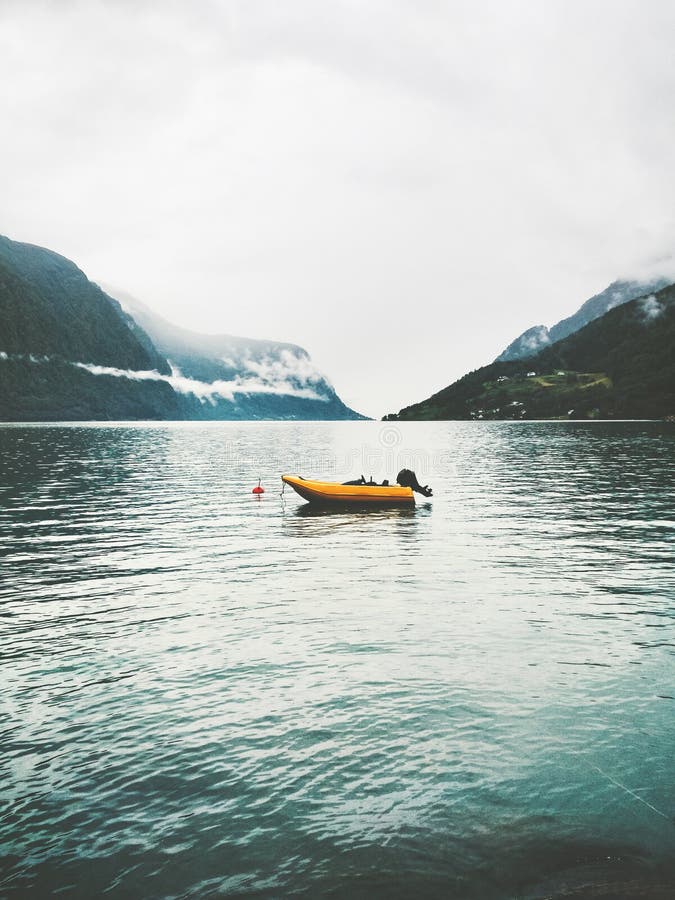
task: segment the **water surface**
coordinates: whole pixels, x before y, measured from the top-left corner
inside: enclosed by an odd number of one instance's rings
[[[160,897],[213,896],[536,897],[608,881],[641,886],[652,897],[675,886],[675,567],[675,426],[667,423],[364,423],[358,422],[7,426],[0,428],[0,895]],[[436,493],[413,510],[315,513],[287,489],[281,497],[281,471],[342,480],[362,474],[390,478],[407,462]],[[267,491],[260,502],[250,492],[260,476]]]

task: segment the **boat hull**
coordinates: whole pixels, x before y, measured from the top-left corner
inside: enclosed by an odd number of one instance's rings
[[[415,504],[414,494],[410,487],[370,485],[348,485],[304,479],[298,476],[282,475],[282,481],[293,488],[302,498],[313,504],[331,505],[335,504],[359,506],[410,506]]]

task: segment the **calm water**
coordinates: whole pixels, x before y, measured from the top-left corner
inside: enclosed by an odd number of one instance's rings
[[[0,895],[149,897],[280,896],[501,898],[548,896],[592,882],[640,883],[649,896],[667,896],[675,884],[675,425],[652,423],[245,423],[0,427],[0,815]],[[393,476],[404,461],[435,488],[435,497],[410,511],[309,513],[298,496],[279,493],[281,471],[328,477]],[[260,475],[267,490],[261,502],[250,494]]]

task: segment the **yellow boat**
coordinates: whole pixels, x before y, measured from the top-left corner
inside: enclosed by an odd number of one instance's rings
[[[304,499],[311,503],[320,504],[381,505],[400,505],[407,506],[416,504],[412,488],[395,485],[384,486],[371,484],[355,484],[350,485],[305,479],[299,476],[281,475],[282,481],[293,488]]]

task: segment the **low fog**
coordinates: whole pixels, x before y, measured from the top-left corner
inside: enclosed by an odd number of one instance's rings
[[[326,402],[329,398],[318,390],[321,386],[322,374],[312,368],[312,374],[305,379],[299,372],[306,366],[300,360],[301,366],[296,366],[286,361],[292,356],[286,352],[287,359],[282,358],[278,360],[250,361],[250,374],[239,375],[229,380],[216,379],[208,382],[185,376],[177,366],[170,363],[172,375],[165,375],[155,370],[132,370],[75,361],[69,361],[68,365],[84,370],[93,375],[127,379],[133,381],[151,381],[168,383],[177,393],[193,395],[202,402],[213,402],[220,398],[234,403],[239,395],[269,395],[300,398]],[[44,365],[53,361],[47,356],[11,354],[0,350],[0,359],[26,361],[36,365]],[[307,381],[305,385],[298,383],[301,379]],[[317,387],[312,387],[313,381]]]

